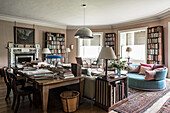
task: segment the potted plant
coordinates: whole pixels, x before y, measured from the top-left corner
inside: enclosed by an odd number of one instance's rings
[[[121,70],[125,69],[126,61],[121,61],[120,59],[122,58],[118,59],[114,59],[112,63],[111,62],[111,67],[117,68],[117,74],[120,78],[121,72]]]

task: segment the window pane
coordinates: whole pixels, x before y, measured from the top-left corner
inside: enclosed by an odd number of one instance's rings
[[[94,37],[95,38],[91,39],[91,46],[97,46],[101,45],[100,42],[100,35],[94,35]]]

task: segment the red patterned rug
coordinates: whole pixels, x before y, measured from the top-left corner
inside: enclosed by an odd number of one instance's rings
[[[143,113],[145,111],[150,107],[158,100],[162,97],[169,92],[170,92],[170,81],[166,81],[166,89],[159,91],[147,91],[137,90],[130,88],[129,89],[129,94],[128,101],[113,109],[113,110],[118,112],[121,113]]]
[[[157,113],[170,113],[170,97],[164,104],[161,108]]]

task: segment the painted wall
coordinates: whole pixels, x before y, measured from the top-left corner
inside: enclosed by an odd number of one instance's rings
[[[124,30],[137,28],[144,27],[150,27],[157,26],[159,25],[164,27],[164,51],[165,65],[168,66],[168,22],[170,22],[170,17],[168,17],[168,18],[157,21],[144,23],[140,24],[131,25],[123,27],[119,27],[112,29],[92,29],[93,32],[101,32],[105,33],[114,32],[118,35],[118,31],[120,30]],[[67,29],[67,45],[68,47],[71,43],[72,44],[74,45],[74,49],[69,53],[69,62],[76,62],[75,57],[76,57],[78,52],[77,49],[77,39],[74,38],[74,33],[77,31],[74,29]],[[117,51],[116,49],[116,53],[117,55]],[[116,36],[117,38],[119,37],[117,36]],[[118,39],[115,40],[118,41]],[[116,45],[118,45],[117,43]],[[116,48],[117,50],[117,47]]]
[[[67,29],[67,43],[66,41],[67,47],[71,47],[70,46],[72,43],[74,45],[74,49],[72,50],[71,51],[68,55],[68,58],[69,62],[76,63],[76,61],[75,57],[78,56],[78,45],[77,47],[78,43],[78,39],[74,38],[74,35],[76,31],[76,29]],[[92,32],[103,32],[103,36],[105,33],[115,32],[111,29],[92,29]]]
[[[4,66],[8,66],[8,49],[5,47],[7,47],[7,43],[10,42],[14,42],[14,32],[13,28],[15,24],[13,23],[15,22],[4,21],[0,20],[0,67]],[[35,29],[35,43],[40,44],[41,48],[40,53],[40,57],[42,57],[41,51],[45,46],[45,32],[51,32],[62,33],[66,34],[66,30],[65,29],[61,29],[48,27],[35,25],[34,27]],[[33,25],[29,24],[20,23],[16,23],[17,28],[18,27],[33,28]]]

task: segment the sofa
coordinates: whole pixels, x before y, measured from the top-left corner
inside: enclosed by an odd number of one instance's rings
[[[154,80],[145,80],[145,75],[141,75],[137,73],[129,73],[125,74],[128,76],[127,83],[128,81],[128,86],[132,88],[146,90],[161,90],[166,88],[166,82],[167,70],[169,70],[165,67],[164,66],[164,70],[160,70],[156,71],[156,74],[154,76]],[[136,65],[130,65],[133,66],[138,66]]]

